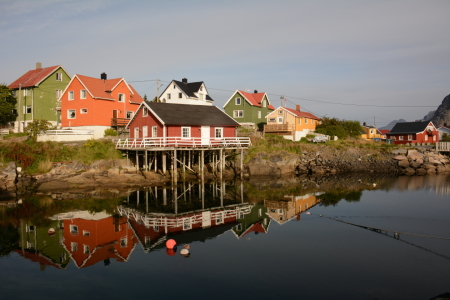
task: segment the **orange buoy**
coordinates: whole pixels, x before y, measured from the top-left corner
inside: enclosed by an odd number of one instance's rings
[[[173,249],[176,245],[176,241],[172,239],[170,239],[166,241],[166,247],[169,249]]]
[[[174,256],[176,253],[177,252],[173,249],[171,249],[167,248],[166,250],[166,254],[170,256]]]

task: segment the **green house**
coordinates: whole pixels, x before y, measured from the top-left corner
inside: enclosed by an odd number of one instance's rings
[[[254,234],[267,233],[270,223],[270,218],[267,213],[267,208],[265,208],[263,204],[255,204],[249,213],[239,217],[237,221],[239,222],[237,226],[233,227],[232,231],[237,238],[241,238],[252,233]]]
[[[266,116],[275,109],[270,103],[269,99],[266,93],[259,93],[255,89],[254,93],[250,93],[239,90],[237,90],[230,98],[223,107],[226,113],[243,126],[255,126],[261,130],[266,123]]]
[[[13,90],[17,100],[17,105],[16,107],[18,116],[14,124],[14,132],[22,132],[28,123],[38,119],[47,120],[56,126],[60,123],[60,111],[61,109],[59,99],[62,93],[70,81],[70,77],[63,67],[59,65],[50,67],[42,68],[41,63],[37,63],[35,70],[30,70],[12,83],[8,87]]]

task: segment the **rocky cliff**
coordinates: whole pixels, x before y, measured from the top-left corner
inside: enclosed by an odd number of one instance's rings
[[[443,99],[443,100],[441,105],[439,106],[431,120],[436,127],[440,127],[445,125],[450,126],[450,94]]]

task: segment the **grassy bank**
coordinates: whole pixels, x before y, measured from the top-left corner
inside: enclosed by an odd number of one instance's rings
[[[13,138],[11,141],[6,140],[0,144],[0,162],[4,164],[13,161],[24,170],[25,174],[38,174],[48,172],[52,167],[54,162],[79,161],[83,163],[88,164],[101,159],[122,159],[121,152],[115,149],[114,144],[110,141],[100,141],[90,140],[83,144],[79,145],[74,144],[70,145],[54,142],[38,142],[32,139],[22,142],[15,142]]]

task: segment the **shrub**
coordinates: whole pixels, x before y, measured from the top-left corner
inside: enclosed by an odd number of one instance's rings
[[[119,133],[115,130],[111,128],[107,128],[109,129],[105,129],[104,134],[104,136],[117,136],[118,134]]]
[[[47,130],[52,129],[54,126],[47,120],[34,120],[33,122],[29,123],[25,129],[24,130],[25,133],[29,134],[34,137],[41,132]]]

